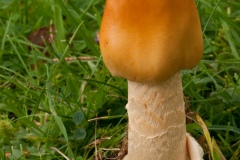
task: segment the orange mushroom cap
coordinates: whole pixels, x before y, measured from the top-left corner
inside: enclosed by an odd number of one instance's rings
[[[144,82],[155,82],[165,80],[181,70],[195,67],[199,62],[202,56],[203,48],[203,43],[201,27],[196,6],[194,0],[123,0],[119,1],[113,0],[107,0],[102,21],[100,32],[100,47],[104,62],[112,75],[125,78],[131,81]]]

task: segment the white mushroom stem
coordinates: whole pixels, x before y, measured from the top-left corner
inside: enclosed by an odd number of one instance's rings
[[[124,160],[177,160],[186,160],[186,136],[185,113],[183,94],[181,79],[181,73],[179,72],[173,76],[166,81],[161,82],[157,84],[147,84],[135,82],[128,81],[128,100],[127,109],[129,118],[128,133],[128,155],[125,156]]]

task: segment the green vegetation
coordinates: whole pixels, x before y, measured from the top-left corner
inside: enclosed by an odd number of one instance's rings
[[[127,84],[125,80],[111,76],[103,63],[96,38],[100,25],[105,1],[101,0],[0,0],[0,129],[0,159],[43,159],[74,159],[78,160],[111,157],[116,157],[118,149],[124,136],[127,123],[127,115],[125,109],[127,101]],[[203,59],[199,65],[191,70],[183,71],[183,85],[186,103],[187,119],[187,129],[200,143],[204,149],[205,153],[204,159],[221,159],[221,153],[214,148],[219,148],[226,159],[235,160],[240,158],[240,45],[240,2],[236,0],[223,1],[211,0],[196,0],[202,24],[205,46]],[[207,130],[196,121],[195,113],[199,114],[208,128],[211,137],[207,136]],[[34,32],[38,33],[43,30],[48,35],[44,42],[42,36],[29,35]],[[41,47],[38,43],[33,44],[27,39],[35,39],[31,42],[42,41]]]

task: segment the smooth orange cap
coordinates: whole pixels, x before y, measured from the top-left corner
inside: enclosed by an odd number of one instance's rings
[[[100,30],[100,47],[104,62],[112,75],[125,78],[131,81],[144,82],[155,82],[165,80],[181,70],[195,67],[201,59],[203,51],[203,43],[201,27],[197,10],[194,0],[122,0],[118,1],[114,0],[107,0]]]

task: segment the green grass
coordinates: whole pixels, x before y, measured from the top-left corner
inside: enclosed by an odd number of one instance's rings
[[[93,159],[97,155],[103,158],[114,154],[124,136],[127,122],[125,107],[127,100],[127,84],[125,80],[111,76],[103,63],[100,53],[98,44],[95,40],[99,29],[105,1],[101,0],[71,0],[67,1],[57,0],[0,0],[0,128],[0,157],[11,154],[10,159],[43,159],[74,159],[78,160],[85,159]],[[239,152],[240,148],[240,13],[240,3],[236,0],[223,1],[211,0],[198,0],[197,3],[202,24],[205,47],[203,59],[198,66],[191,70],[183,71],[183,85],[186,102],[188,119],[187,130],[198,140],[204,149],[205,153],[204,159],[219,159],[219,153],[210,153],[211,149],[207,142],[210,137],[203,137],[205,133],[195,119],[194,113],[198,113],[208,127],[211,138],[215,140],[217,145],[226,159],[234,160],[240,158]],[[52,22],[56,26],[55,41],[43,47],[31,44],[27,39],[28,35],[40,28],[46,26],[48,27]],[[88,56],[91,60],[83,60],[65,61],[64,57],[80,57]],[[52,58],[58,58],[59,62],[53,62]]]

